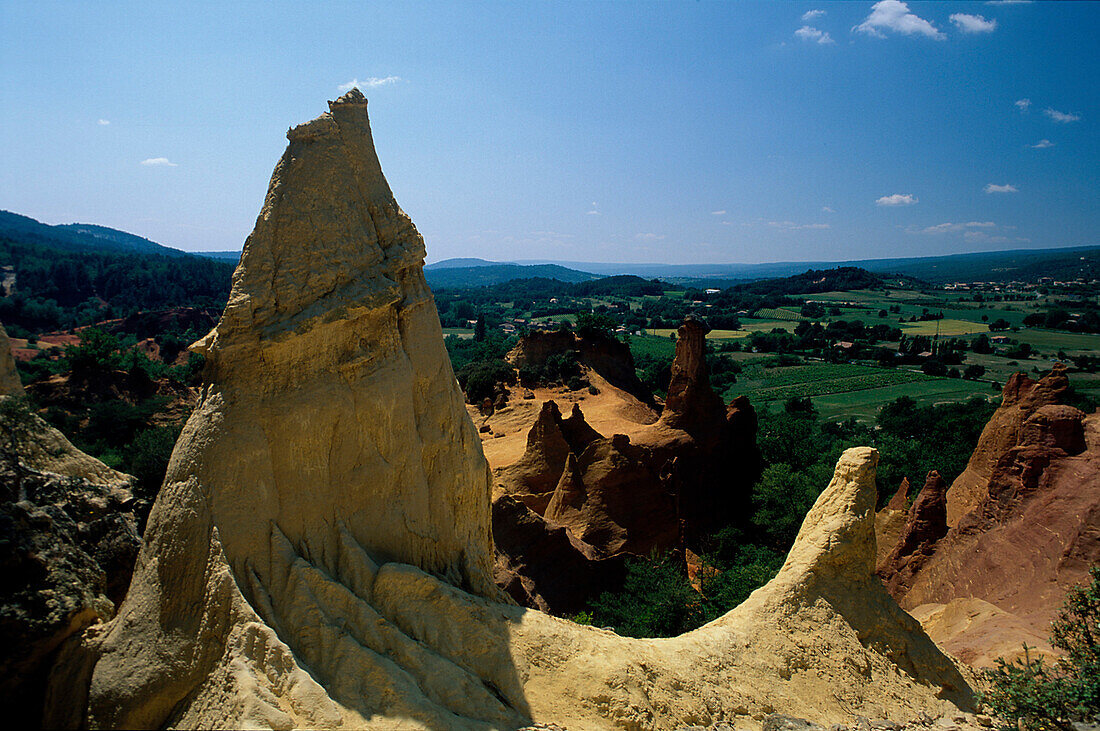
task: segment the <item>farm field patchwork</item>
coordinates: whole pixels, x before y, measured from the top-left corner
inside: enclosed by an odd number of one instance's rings
[[[744,370],[736,383],[724,394],[727,400],[744,394],[756,403],[785,401],[791,398],[802,398],[880,388],[919,381],[938,380],[922,373],[901,369],[892,369],[846,364],[811,363],[804,365],[775,368],[749,367]]]

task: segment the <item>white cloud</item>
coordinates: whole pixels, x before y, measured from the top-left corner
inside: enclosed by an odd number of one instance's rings
[[[835,213],[834,209],[828,206],[823,206],[821,210],[826,213]]]
[[[964,223],[954,223],[948,222],[928,227],[920,230],[919,233],[932,234],[940,234],[964,232],[976,229],[991,228],[995,228],[996,224],[991,221],[978,222],[978,220]]]
[[[803,26],[794,32],[795,35],[805,41],[814,42],[821,44],[831,44],[835,42],[828,33],[809,26]]]
[[[1024,112],[1028,111],[1032,103],[1030,98],[1023,98],[1014,102],[1015,106],[1019,109]]]
[[[808,11],[801,16],[801,21],[807,22],[819,17],[823,16],[827,13],[823,10],[818,9],[814,9]]]
[[[403,80],[399,76],[388,76],[386,77],[369,77],[362,81],[356,78],[344,84],[338,85],[338,90],[342,92],[346,92],[356,87],[363,89],[368,89],[380,87],[385,85],[394,84]]]
[[[860,24],[854,27],[853,31],[865,33],[872,36],[881,38],[885,37],[883,31],[888,30],[907,35],[921,35],[938,40],[943,40],[947,37],[928,21],[910,12],[906,3],[899,0],[881,0],[875,3],[869,16]]]
[[[719,216],[724,215],[728,212],[724,209],[722,210],[711,211],[711,215]]]
[[[1048,107],[1043,112],[1051,119],[1056,122],[1063,123],[1069,123],[1078,121],[1082,118],[1080,116],[1072,113],[1064,113]]]
[[[899,206],[916,204],[919,200],[911,194],[893,194],[888,196],[883,196],[876,200],[876,204],[880,206]]]
[[[996,20],[988,20],[980,15],[973,15],[962,13],[950,14],[950,19],[963,33],[982,33],[991,32],[995,29],[997,24]]]
[[[97,120],[97,124],[101,126],[105,126],[110,125],[110,121],[106,119],[101,118]]]
[[[591,202],[591,209],[587,211],[587,215],[600,215],[598,208],[597,202]]]
[[[667,237],[664,235],[653,233],[640,233],[635,236],[636,240],[647,241],[657,241],[662,240]]]
[[[790,221],[768,221],[767,225],[771,227],[786,231],[803,230],[814,230],[829,229],[830,225],[826,223],[820,223],[800,224]]]
[[[999,193],[1015,193],[1019,191],[1014,185],[1008,184],[1000,185],[989,183],[983,188],[984,192],[988,194]]]
[[[1055,143],[1053,143],[1049,140],[1044,138],[1037,143],[1030,146],[1034,149],[1044,149],[1048,148],[1053,147]]]
[[[166,157],[159,157],[155,158],[149,158],[144,160],[139,164],[146,166],[171,167],[177,166],[177,164],[170,162]]]

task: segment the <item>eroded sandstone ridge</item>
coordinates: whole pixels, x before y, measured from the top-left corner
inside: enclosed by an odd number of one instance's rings
[[[235,277],[231,300],[217,328],[199,344],[210,362],[202,399],[175,449],[164,486],[152,511],[131,588],[115,621],[89,632],[56,673],[47,724],[101,727],[513,728],[538,720],[580,729],[662,729],[779,711],[827,721],[850,719],[852,714],[908,718],[972,705],[967,680],[894,602],[874,575],[875,451],[864,447],[845,452],[777,577],[720,620],[676,639],[634,640],[503,603],[492,581],[488,470],[443,349],[441,333],[421,271],[423,241],[394,201],[374,154],[363,96],[354,89],[313,122],[295,128]]]
[[[1070,384],[1061,364],[1037,382],[1018,372],[1005,384],[1003,401],[983,431],[966,471],[945,492],[942,480],[929,481],[909,511],[905,532],[880,571],[898,602],[924,619],[938,641],[959,657],[977,665],[991,665],[998,655],[1019,655],[1022,640],[1044,646],[1051,620],[1070,586],[1088,581],[1088,568],[1100,561],[1100,412],[1088,415],[1063,402]]]

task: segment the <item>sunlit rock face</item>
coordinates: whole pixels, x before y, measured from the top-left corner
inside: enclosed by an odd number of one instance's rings
[[[275,170],[267,199],[235,275],[231,299],[218,326],[196,346],[209,357],[202,401],[180,437],[146,532],[133,583],[115,621],[87,632],[81,645],[66,650],[54,674],[46,726],[486,729],[552,721],[570,728],[671,728],[778,711],[826,721],[950,712],[974,703],[968,682],[890,597],[874,574],[874,449],[848,450],[804,525],[779,576],[723,618],[685,636],[664,640],[632,640],[503,602],[492,582],[489,473],[443,348],[441,332],[422,273],[423,241],[393,200],[374,153],[363,95],[353,90],[316,120],[289,131],[290,146]]]

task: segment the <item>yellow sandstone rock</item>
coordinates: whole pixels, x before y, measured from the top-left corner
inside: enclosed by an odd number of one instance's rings
[[[828,723],[860,715],[903,719],[970,708],[974,698],[964,675],[896,604],[874,575],[875,450],[862,447],[845,452],[778,576],[723,618],[676,639],[637,640],[506,604],[492,582],[489,473],[447,358],[431,297],[422,275],[423,240],[393,198],[374,153],[363,94],[355,90],[330,105],[330,112],[287,133],[291,143],[275,171],[265,204],[234,278],[232,296],[219,325],[196,346],[209,359],[202,399],[176,446],[163,489],[152,512],[130,591],[115,621],[91,632],[66,664],[70,693],[47,711],[46,724],[96,727],[486,729],[549,721],[575,729],[665,729],[780,711]]]

